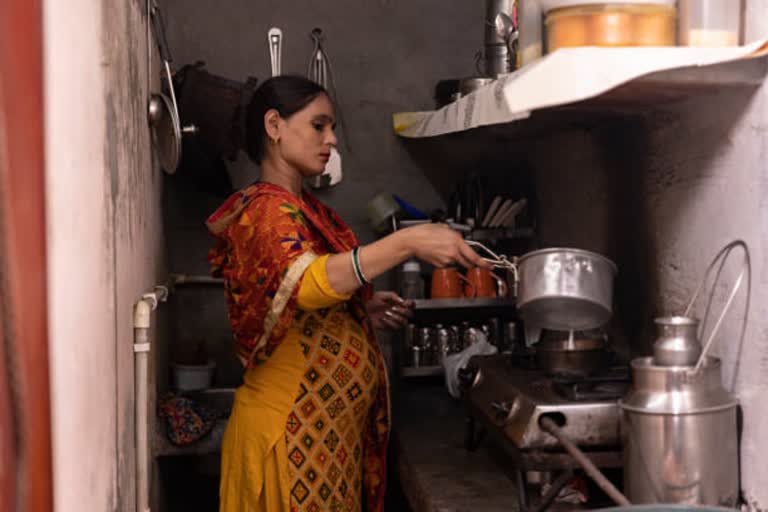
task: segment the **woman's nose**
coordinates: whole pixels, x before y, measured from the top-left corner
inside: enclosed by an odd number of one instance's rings
[[[334,131],[333,129],[329,129],[326,133],[325,142],[325,144],[336,147],[338,141]]]

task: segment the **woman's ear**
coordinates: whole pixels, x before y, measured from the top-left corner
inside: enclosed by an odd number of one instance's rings
[[[279,141],[279,125],[281,118],[279,112],[275,109],[271,109],[266,112],[264,116],[265,130],[266,134],[270,141],[275,143]]]

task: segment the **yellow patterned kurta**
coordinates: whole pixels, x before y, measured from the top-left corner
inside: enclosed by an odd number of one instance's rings
[[[359,511],[362,507],[362,442],[364,429],[368,421],[368,413],[377,393],[377,365],[381,364],[377,351],[368,343],[364,331],[347,311],[343,303],[332,308],[307,314],[302,320],[300,345],[305,357],[304,371],[297,401],[287,423],[289,473],[291,484],[291,510],[312,512],[329,511]]]
[[[237,390],[233,411],[228,424],[222,448],[222,483],[220,491],[220,512],[281,511],[362,511],[363,439],[372,404],[380,385],[378,377],[383,362],[376,346],[370,343],[362,327],[347,309],[346,296],[336,294],[328,284],[324,256],[311,265],[305,274],[299,293],[299,311],[285,338],[266,363],[246,371],[243,386]],[[290,394],[279,387],[299,382],[299,389]],[[286,403],[286,396],[294,397],[293,403]]]

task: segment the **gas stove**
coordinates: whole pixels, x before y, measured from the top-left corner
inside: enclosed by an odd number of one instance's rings
[[[462,374],[463,399],[471,425],[476,421],[483,427],[499,434],[519,452],[522,460],[526,454],[535,461],[548,461],[547,467],[529,468],[546,470],[575,466],[566,461],[570,458],[562,454],[558,440],[540,428],[539,421],[542,416],[550,416],[578,446],[593,455],[597,466],[614,467],[620,464],[617,455],[620,451],[618,399],[626,393],[630,382],[628,369],[624,367],[611,367],[600,373],[589,377],[549,376],[538,370],[530,356],[497,355],[473,357]]]

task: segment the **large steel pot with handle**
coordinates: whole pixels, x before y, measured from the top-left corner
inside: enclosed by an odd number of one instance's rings
[[[593,329],[605,325],[612,315],[613,285],[617,270],[616,265],[609,259],[599,254],[584,250],[568,248],[548,248],[525,254],[517,261],[516,268],[517,294],[517,306],[523,318],[527,323],[548,329],[568,331]]]

